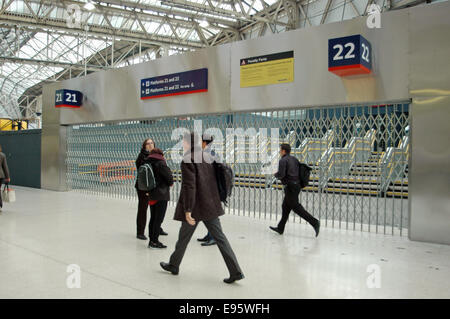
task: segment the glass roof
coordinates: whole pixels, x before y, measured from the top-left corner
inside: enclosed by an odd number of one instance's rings
[[[229,0],[139,0],[113,1],[91,1],[96,5],[107,9],[89,11],[81,8],[86,0],[80,0],[81,22],[91,28],[100,27],[104,30],[113,29],[139,34],[145,33],[165,39],[169,43],[166,48],[168,55],[195,50],[195,47],[181,47],[180,43],[197,43],[199,48],[205,45],[194,27],[193,21],[198,22],[206,39],[214,39],[221,30],[236,25],[243,19],[243,15],[248,17],[273,4],[279,0],[244,0],[240,3]],[[71,31],[55,29],[51,26],[46,26],[44,21],[40,27],[13,25],[0,25],[0,61],[0,96],[19,97],[28,89],[62,72],[72,64],[81,64],[101,50],[111,47],[111,34],[100,35],[91,36],[85,43],[81,29]],[[30,18],[38,17],[63,21],[68,19],[66,3],[58,1],[45,2],[34,0],[15,0],[7,7],[6,14]],[[117,64],[117,68],[142,61],[140,57],[132,57]],[[156,59],[156,52],[150,52],[146,59]],[[10,1],[0,0],[0,8]],[[135,3],[138,8],[134,12],[132,7]],[[0,104],[0,115],[5,113]],[[211,22],[206,24],[206,19]],[[97,55],[98,59],[103,59]]]

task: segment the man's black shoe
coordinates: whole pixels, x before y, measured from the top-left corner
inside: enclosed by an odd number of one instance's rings
[[[169,234],[167,233],[162,229],[160,231],[160,235],[165,236],[167,236]]]
[[[228,284],[230,284],[236,281],[244,279],[246,277],[243,274],[239,273],[240,274],[230,276],[229,278],[224,279],[224,282]]]
[[[314,228],[316,233],[316,238],[319,234],[320,228],[320,222],[319,220]]]
[[[160,242],[155,243],[158,245],[158,248],[167,248],[167,246]]]
[[[208,246],[215,245],[218,243],[213,239],[210,240],[201,244],[201,246]]]
[[[270,226],[269,228],[274,231],[280,234],[281,236],[283,233],[283,231],[281,231],[276,227],[274,227]]]
[[[156,248],[154,249],[162,248],[158,245],[159,244],[152,241],[150,241],[148,245],[148,248]]]
[[[160,262],[160,266],[165,270],[172,273],[174,275],[178,275],[179,271],[178,267],[176,267],[168,263],[162,262]]]
[[[147,237],[144,235],[137,235],[137,238],[141,240],[147,240]]]
[[[207,234],[206,236],[202,238],[198,238],[197,241],[201,242],[205,242],[209,241],[209,238]]]

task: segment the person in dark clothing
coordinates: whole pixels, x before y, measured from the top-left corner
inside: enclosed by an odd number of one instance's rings
[[[211,149],[213,138],[210,134],[203,134],[202,137],[202,145],[203,151],[210,154],[213,159],[218,161],[218,158],[214,151],[214,150]],[[198,238],[197,240],[203,243],[200,245],[205,246],[210,246],[218,244],[212,236],[210,232],[208,232],[206,236],[202,238]]]
[[[281,144],[280,151],[281,158],[279,164],[278,172],[275,173],[275,177],[279,179],[284,186],[284,192],[285,194],[282,205],[282,217],[277,227],[270,227],[270,229],[280,234],[283,234],[285,227],[287,221],[291,210],[304,219],[315,229],[316,237],[318,236],[320,228],[320,221],[315,218],[305,210],[303,206],[299,203],[298,198],[301,188],[299,176],[299,163],[297,159],[290,155],[291,149],[290,144]]]
[[[168,248],[159,241],[161,225],[164,219],[168,202],[170,199],[170,187],[174,184],[172,173],[170,169],[167,165],[162,151],[158,148],[153,148],[150,152],[150,154],[147,159],[150,164],[151,164],[155,179],[156,187],[149,192],[149,197],[150,201],[155,201],[157,202],[150,206],[151,216],[149,226],[149,235],[150,239],[149,246],[151,248]]]
[[[224,282],[231,283],[244,278],[243,274],[238,263],[235,255],[227,239],[222,230],[219,217],[224,214],[218,191],[216,176],[214,166],[205,160],[201,147],[200,137],[195,133],[187,133],[183,138],[183,146],[185,154],[181,163],[182,179],[181,190],[175,213],[174,219],[182,222],[177,243],[175,249],[170,258],[169,263],[161,262],[160,267],[176,276],[179,272],[179,268],[189,242],[199,222],[203,221],[205,225],[216,241],[230,274],[229,278],[224,279]]]
[[[3,183],[8,184],[10,181],[10,176],[6,158],[6,156],[2,151],[1,144],[0,146],[0,190]],[[3,203],[1,195],[0,196],[0,212],[3,205]]]
[[[137,238],[143,240],[147,240],[147,238],[144,234],[147,220],[147,214],[149,198],[149,193],[144,191],[140,191],[137,187],[137,180],[135,186],[138,196],[138,200],[137,225]],[[151,151],[155,146],[154,142],[151,138],[147,138],[144,142],[135,163],[137,169],[147,161]],[[161,227],[160,232],[161,235],[167,235]],[[149,226],[149,232],[150,230],[150,224]]]

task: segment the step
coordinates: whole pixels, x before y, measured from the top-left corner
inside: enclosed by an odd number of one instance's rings
[[[347,183],[338,183],[328,182],[327,187],[328,188],[336,188],[348,190],[373,190],[378,192],[379,190],[379,184],[361,184],[363,183],[358,184],[349,182]]]
[[[380,172],[371,172],[363,171],[359,171],[355,172],[353,171],[349,174],[352,176],[362,176],[371,177],[375,177],[380,175]]]
[[[344,177],[345,178],[339,178],[331,179],[332,182],[347,182],[360,183],[377,184],[380,182],[376,179],[368,179],[350,178],[352,177],[348,178]]]
[[[312,191],[316,192],[320,189],[318,187],[314,186],[308,186],[304,188],[303,187],[302,191]],[[283,186],[285,185],[276,184],[278,185],[272,185],[272,188],[277,189],[283,189]]]
[[[363,163],[354,163],[353,167],[358,167],[358,168],[362,167],[366,167],[370,168],[379,166],[378,165],[378,162],[370,163],[372,162],[365,162]]]
[[[376,171],[378,170],[377,166],[352,166],[351,169],[353,171]]]
[[[401,192],[406,192],[408,191],[408,187],[406,186],[399,186],[393,185],[395,186],[390,186],[388,189],[388,191]]]
[[[243,182],[235,182],[234,185],[237,186],[247,187],[258,188],[267,188],[267,185],[265,183],[261,183]]]
[[[326,192],[339,193],[347,193],[351,194],[368,195],[372,195],[376,196],[380,194],[378,193],[380,192],[371,190],[355,189],[350,189],[338,188],[334,188],[326,187],[324,190],[328,191]]]
[[[386,195],[390,197],[397,197],[408,198],[408,192],[395,192],[390,191],[386,192]]]
[[[235,173],[235,177],[248,177],[261,178],[265,178],[266,176],[266,175],[255,173]]]

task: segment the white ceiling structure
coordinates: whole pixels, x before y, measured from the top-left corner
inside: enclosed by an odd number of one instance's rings
[[[107,1],[85,0],[72,1],[68,0],[0,0],[0,118],[25,119],[37,124],[41,115],[40,97],[43,84],[79,76],[100,70],[125,66],[150,60],[163,56],[177,54],[220,44],[268,35],[294,29],[350,19],[367,14],[371,4],[377,4],[382,11],[397,9],[432,1],[428,0],[123,0],[111,0]]]

